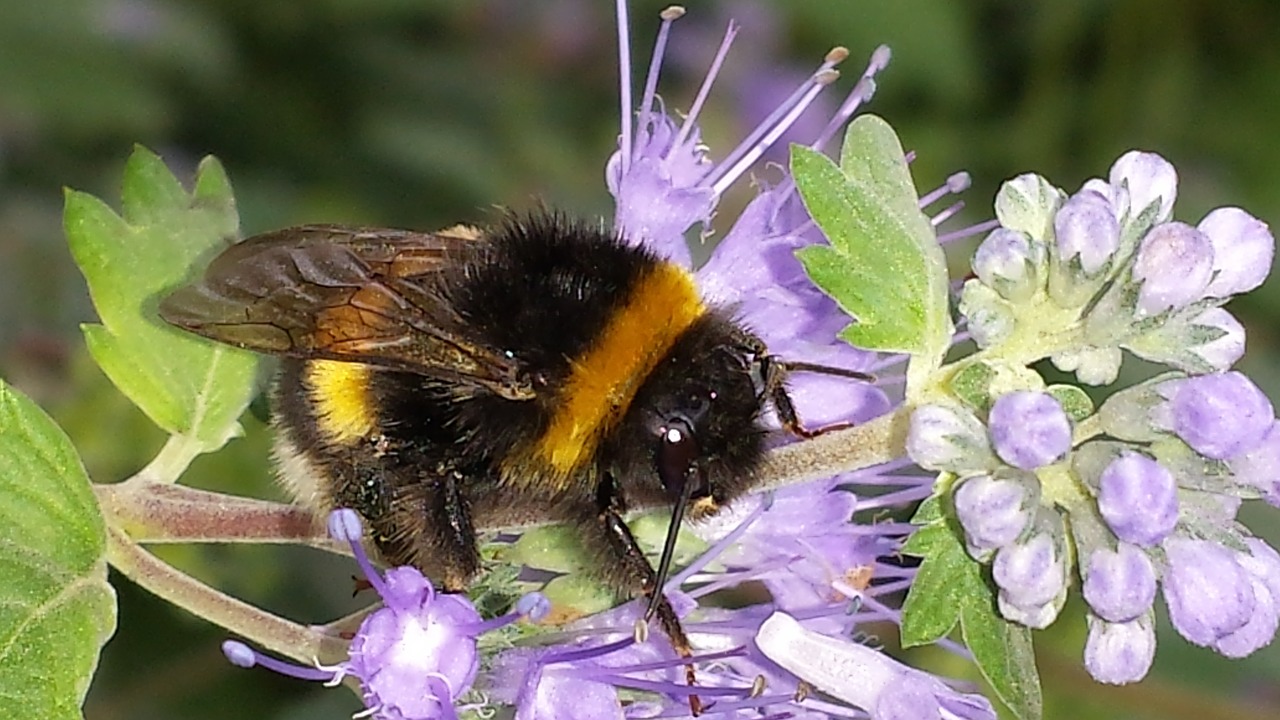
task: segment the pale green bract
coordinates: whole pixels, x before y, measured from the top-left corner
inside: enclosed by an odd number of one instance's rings
[[[67,192],[64,224],[71,250],[87,282],[101,323],[82,326],[90,353],[114,383],[162,429],[187,441],[187,456],[215,450],[240,432],[237,420],[252,397],[257,361],[253,354],[205,341],[162,324],[155,311],[162,294],[185,282],[237,236],[238,220],[230,184],[220,164],[210,157],[200,164],[192,192],[186,191],[157,155],[138,147],[126,165],[120,216],[98,198],[73,190]]]
[[[912,380],[939,366],[953,334],[949,315],[946,262],[930,222],[918,206],[918,197],[899,141],[889,124],[874,115],[861,115],[851,123],[845,137],[839,167],[819,151],[793,145],[791,169],[807,210],[831,245],[805,247],[797,253],[811,279],[856,321],[840,333],[843,340],[865,349],[913,355]]]

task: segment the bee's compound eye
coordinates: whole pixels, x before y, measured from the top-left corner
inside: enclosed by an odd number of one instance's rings
[[[696,468],[698,449],[691,424],[683,418],[670,418],[663,425],[660,432],[660,444],[657,454],[657,470],[665,488],[671,497],[678,497],[684,493],[686,484],[697,477]],[[700,488],[693,488],[693,494],[699,494]]]

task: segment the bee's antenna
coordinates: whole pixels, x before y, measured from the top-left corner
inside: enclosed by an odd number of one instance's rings
[[[772,357],[770,363],[781,368],[785,372],[805,372],[843,377],[870,382],[874,382],[877,378],[873,375],[854,370],[818,364],[797,361],[793,361]]]

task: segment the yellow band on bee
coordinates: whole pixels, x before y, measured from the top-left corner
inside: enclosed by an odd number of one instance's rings
[[[327,438],[340,443],[348,443],[357,439],[368,437],[376,427],[375,411],[369,398],[370,367],[359,363],[319,360],[307,363],[305,381],[316,410],[318,428]]]
[[[640,387],[651,372],[667,355],[676,341],[706,310],[690,274],[683,268],[667,262],[660,262],[639,279],[624,305],[615,311],[601,334],[585,355],[574,360],[562,396],[562,401],[547,430],[536,443],[534,456],[558,476],[561,486],[568,482],[569,474],[592,457],[602,437],[620,421]]]

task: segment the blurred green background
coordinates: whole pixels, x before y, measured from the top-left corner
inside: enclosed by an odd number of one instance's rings
[[[67,185],[117,201],[117,181],[133,142],[149,146],[186,178],[205,153],[220,156],[235,183],[246,234],[294,223],[326,221],[434,228],[462,220],[482,220],[495,206],[528,207],[540,201],[586,214],[609,214],[602,169],[617,132],[616,55],[611,3],[601,0],[426,2],[422,0],[0,0],[0,372],[51,410],[76,441],[95,480],[117,481],[142,467],[164,440],[87,362],[76,325],[95,316],[60,232],[61,188]],[[1181,183],[1176,216],[1193,223],[1216,205],[1240,205],[1265,220],[1280,219],[1280,4],[1269,0],[1083,0],[1071,3],[925,0],[794,0],[784,3],[694,3],[675,31],[662,89],[671,107],[686,108],[728,17],[738,17],[744,28],[704,119],[704,138],[721,154],[767,107],[767,98],[808,71],[832,44],[850,47],[849,76],[878,43],[890,43],[895,55],[870,109],[888,118],[919,157],[913,168],[923,190],[960,168],[974,174],[966,218],[985,219],[999,181],[1032,169],[1071,191],[1130,147],[1161,152],[1179,168]],[[218,653],[221,631],[170,608],[121,580],[120,630],[107,648],[85,712],[91,720],[150,718],[342,718],[359,708],[350,694],[233,668]],[[1187,645],[1164,624],[1154,673],[1141,685],[1121,689],[1094,685],[1080,668],[1084,616],[1078,607],[1038,640],[1050,718],[1280,718],[1280,646],[1236,663]],[[347,563],[299,549],[165,548],[163,557],[242,597],[302,621],[322,622],[350,609]],[[249,436],[192,468],[192,483],[272,497],[262,424],[248,418]],[[1250,330],[1245,368],[1272,397],[1280,398],[1275,328],[1280,279],[1231,306]],[[661,4],[644,2],[632,7],[638,62],[644,68]],[[1280,542],[1280,514],[1247,507],[1245,517],[1256,531]],[[750,192],[741,182],[740,195],[726,200],[719,219],[728,221]]]

